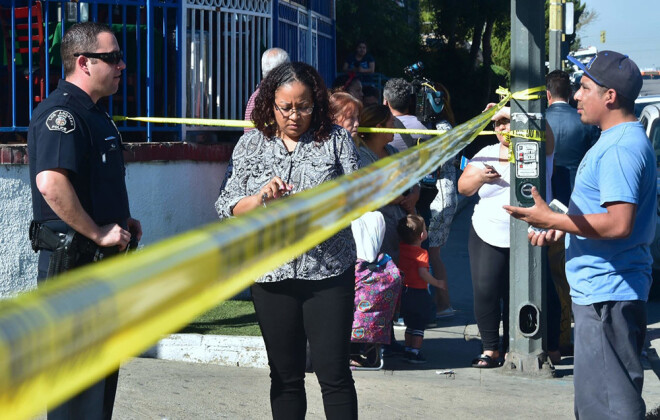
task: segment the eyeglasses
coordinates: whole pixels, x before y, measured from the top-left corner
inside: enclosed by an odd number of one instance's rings
[[[89,52],[75,53],[73,55],[74,57],[85,56],[85,57],[99,59],[108,64],[117,65],[123,58],[123,52],[120,50],[116,51],[101,53],[87,53]]]
[[[279,111],[284,118],[289,118],[294,112],[298,114],[300,116],[307,116],[311,114],[312,114],[314,107],[296,108],[282,108],[275,104],[275,108]]]
[[[511,123],[509,119],[501,119],[494,122],[493,123],[493,127],[496,128],[499,126],[505,126]]]

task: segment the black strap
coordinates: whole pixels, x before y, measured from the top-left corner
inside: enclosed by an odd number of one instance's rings
[[[401,133],[399,134],[404,142],[407,146],[408,148],[416,146],[417,144],[416,140],[413,138],[411,134],[405,133]],[[396,128],[403,129],[407,129],[399,119],[395,117],[394,120],[394,127]]]

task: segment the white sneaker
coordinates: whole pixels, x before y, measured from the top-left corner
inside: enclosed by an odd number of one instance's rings
[[[456,309],[455,311],[451,306],[444,310],[437,313],[436,315],[436,319],[444,319],[453,317],[456,313]]]

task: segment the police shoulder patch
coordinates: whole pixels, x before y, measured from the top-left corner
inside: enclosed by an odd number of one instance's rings
[[[75,120],[72,114],[65,110],[55,110],[50,114],[46,120],[46,126],[49,130],[54,131],[59,131],[66,134],[73,132],[76,128],[75,124]]]

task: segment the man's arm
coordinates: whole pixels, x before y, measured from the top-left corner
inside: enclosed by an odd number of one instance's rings
[[[357,72],[362,73],[374,73],[375,71],[375,61],[371,61],[366,69],[359,66],[357,68]]]
[[[527,208],[508,206],[503,207],[513,217],[525,221],[534,226],[547,229],[553,229],[593,239],[615,239],[626,238],[632,233],[636,212],[636,204],[624,202],[613,202],[605,204],[606,212],[602,213],[581,215],[566,215],[553,212],[548,206],[534,187],[532,193],[535,203],[533,207]]]
[[[98,226],[83,208],[67,175],[67,171],[59,169],[41,171],[36,177],[36,184],[38,189],[47,203],[62,221],[66,223],[77,232],[94,241],[97,245],[106,247],[118,245],[121,250],[125,249],[132,235],[117,224]]]

